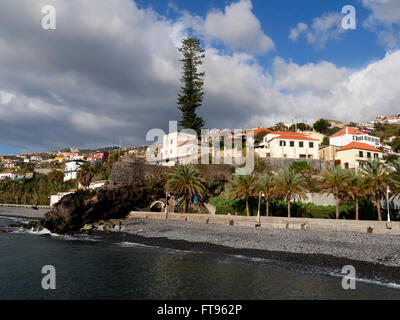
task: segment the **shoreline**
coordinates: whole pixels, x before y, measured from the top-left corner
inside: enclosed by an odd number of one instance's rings
[[[343,276],[340,270],[346,265],[351,265],[356,268],[357,278],[382,282],[387,284],[392,283],[400,285],[400,237],[395,235],[365,234],[350,232],[339,232],[307,230],[286,230],[223,225],[219,224],[205,224],[193,222],[172,220],[155,220],[135,218],[120,219],[122,230],[114,232],[98,231],[83,231],[75,233],[93,235],[114,243],[129,242],[149,246],[201,253],[221,254],[248,258],[265,259],[272,263],[285,264],[300,271],[309,272],[315,271],[326,274]],[[38,220],[48,211],[43,209],[36,210],[21,208],[0,208],[0,216]]]
[[[93,231],[83,233],[96,235],[114,243],[129,242],[144,245],[169,249],[202,253],[221,254],[242,257],[268,260],[268,263],[276,263],[300,271],[309,272],[315,272],[328,275],[342,276],[341,271],[344,266],[351,265],[356,268],[356,277],[363,280],[374,281],[387,285],[392,284],[400,286],[400,237],[393,235],[363,234],[348,232],[338,232],[303,230],[287,230],[265,229],[200,223],[169,220],[150,220],[134,218],[121,220],[123,229],[117,232]]]
[[[33,220],[40,220],[43,216],[43,215],[49,211],[50,210],[46,209],[40,208],[36,210],[32,208],[20,207],[10,207],[0,206],[0,216],[17,218],[21,218]]]
[[[367,282],[371,281],[377,285],[399,286],[400,290],[400,266],[393,266],[339,257],[331,255],[321,254],[311,254],[280,251],[274,251],[258,249],[237,248],[205,242],[192,242],[185,240],[170,239],[162,237],[147,237],[125,232],[114,232],[94,231],[88,234],[97,236],[108,242],[115,243],[129,243],[142,245],[153,247],[203,254],[227,255],[238,258],[253,259],[261,259],[272,265],[276,264],[298,272],[313,273],[343,277],[340,270],[347,265],[351,265],[355,267],[357,281]]]

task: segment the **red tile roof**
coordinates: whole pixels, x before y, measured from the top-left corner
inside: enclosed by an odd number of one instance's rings
[[[337,152],[347,150],[355,149],[368,150],[366,151],[380,152],[384,152],[380,150],[367,144],[358,142],[352,142],[347,145],[337,150]]]
[[[242,132],[242,134],[246,135],[247,134],[254,133],[252,134],[256,135],[261,132],[271,133],[270,132],[272,131],[268,129],[263,127],[258,127],[260,128],[256,128],[248,129]]]
[[[256,135],[261,132],[266,132],[270,133],[272,131],[268,129],[263,127],[261,127],[254,130],[254,135]]]
[[[274,131],[269,134],[280,135],[277,137],[275,137],[271,139],[286,139],[299,140],[303,140],[318,141],[318,139],[314,139],[302,133],[296,132],[282,132]]]
[[[352,127],[347,127],[348,131],[348,134],[359,135],[364,135],[367,134],[363,132]],[[347,134],[346,133],[346,128],[344,128],[342,129],[330,137],[335,137],[343,135]]]
[[[25,175],[23,173],[14,171],[2,171],[4,172],[0,172],[0,174],[10,174]]]

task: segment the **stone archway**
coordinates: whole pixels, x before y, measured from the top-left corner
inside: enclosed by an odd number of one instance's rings
[[[162,212],[165,206],[164,202],[163,202],[159,200],[158,201],[154,201],[150,206],[150,211],[153,212]]]

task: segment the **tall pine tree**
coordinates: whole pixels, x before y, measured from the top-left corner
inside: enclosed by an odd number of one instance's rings
[[[199,137],[201,129],[205,124],[204,120],[196,114],[196,109],[202,105],[204,93],[203,89],[205,73],[198,71],[198,67],[204,62],[201,60],[205,58],[205,50],[200,47],[200,40],[196,38],[188,38],[182,40],[182,46],[178,50],[182,53],[183,57],[180,61],[183,63],[182,70],[183,75],[181,79],[182,85],[178,98],[178,109],[182,111],[182,118],[179,122],[179,125],[185,129],[186,128],[192,129],[196,131]]]

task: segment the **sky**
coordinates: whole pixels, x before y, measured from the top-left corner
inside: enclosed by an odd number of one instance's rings
[[[0,154],[50,151],[68,147],[95,148],[121,144],[127,146],[150,144],[145,135],[152,129],[159,128],[168,133],[168,122],[181,119],[176,103],[180,85],[180,55],[178,49],[182,39],[191,36],[198,37],[206,51],[206,57],[201,68],[206,73],[204,102],[197,112],[205,119],[207,128],[242,129],[261,126],[267,127],[281,121],[287,123],[303,121],[310,124],[321,117],[349,122],[374,120],[377,115],[400,114],[400,1],[396,0],[247,0],[225,1],[149,0],[2,0],[0,6]],[[50,4],[56,9],[56,30],[42,29],[42,7]],[[344,29],[342,9],[345,5],[354,6],[356,15],[356,29]]]

